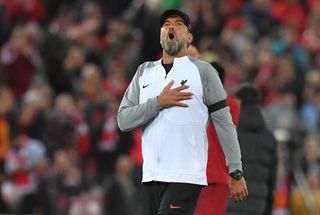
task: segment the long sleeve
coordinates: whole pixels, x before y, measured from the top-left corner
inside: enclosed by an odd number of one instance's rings
[[[204,68],[202,68],[204,73],[202,77],[203,84],[204,90],[204,101],[209,108],[210,116],[212,120],[220,142],[223,150],[226,157],[227,165],[229,168],[229,172],[232,172],[237,169],[242,170],[241,154],[235,125],[233,123],[229,108],[226,101],[226,93],[216,71],[212,66],[209,65]]]
[[[237,136],[236,128],[232,122],[231,113],[230,115],[229,107],[224,107],[226,108],[221,109],[210,114],[212,120],[216,131],[227,161],[227,165],[229,168],[229,172],[232,172],[237,169],[242,170],[241,154]]]
[[[126,91],[122,100],[118,111],[117,120],[119,128],[123,131],[129,131],[135,128],[140,127],[146,124],[150,120],[157,116],[159,112],[162,108],[158,102],[156,97],[148,99],[145,103],[139,104],[139,100],[140,88],[139,80],[144,70],[148,63],[144,63],[138,68],[136,73],[127,90]]]

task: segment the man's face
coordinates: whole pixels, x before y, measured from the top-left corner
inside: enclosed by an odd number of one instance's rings
[[[173,16],[166,19],[166,20],[161,28],[160,38],[160,42],[164,51],[169,55],[172,56],[176,55],[183,48],[187,49],[188,45],[192,42],[192,35],[188,30],[187,26],[184,23],[182,18],[177,16]]]

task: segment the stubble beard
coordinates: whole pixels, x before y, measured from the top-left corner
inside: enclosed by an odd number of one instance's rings
[[[173,56],[174,56],[182,49],[183,45],[180,41],[176,40],[174,41],[167,41],[163,40],[161,43],[163,49],[168,55]]]

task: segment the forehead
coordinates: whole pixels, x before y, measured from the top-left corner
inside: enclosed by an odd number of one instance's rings
[[[181,17],[176,15],[171,15],[173,16],[170,16],[166,19],[164,23],[169,22],[184,22],[184,21]]]

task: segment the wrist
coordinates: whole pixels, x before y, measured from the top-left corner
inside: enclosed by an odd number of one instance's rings
[[[236,170],[230,173],[229,174],[231,178],[237,181],[241,180],[242,177],[243,179],[243,172],[240,170]]]
[[[156,97],[159,104],[162,108],[164,107],[162,103],[162,101],[160,97],[160,95]]]

